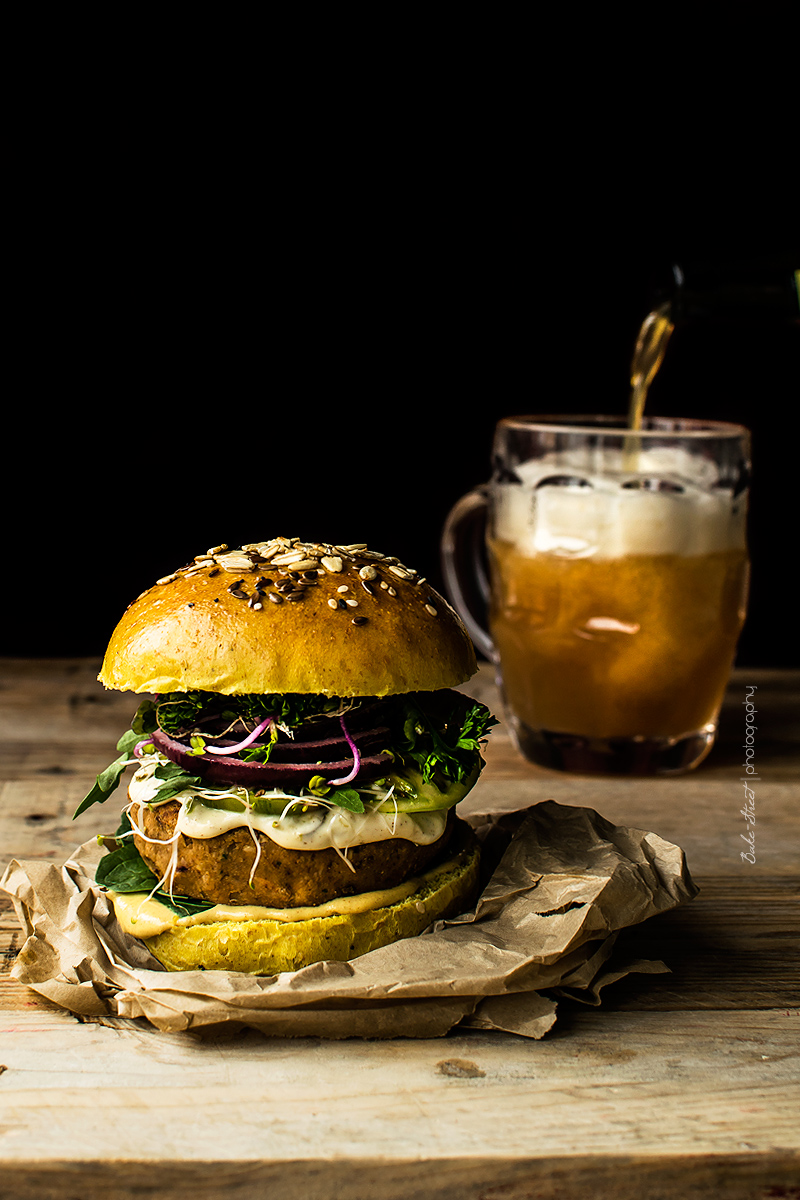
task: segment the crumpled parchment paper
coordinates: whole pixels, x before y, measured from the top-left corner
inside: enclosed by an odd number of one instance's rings
[[[167,972],[142,943],[121,931],[108,898],[93,882],[94,867],[104,850],[94,841],[82,845],[61,867],[42,861],[11,861],[0,884],[11,895],[26,938],[11,975],[74,1014],[113,1024],[121,1018],[143,1018],[159,1031],[213,1032],[247,1026],[272,1036],[377,1037],[439,1037],[455,1026],[504,1030],[538,1039],[555,1023],[558,996],[568,995],[597,1005],[602,986],[630,971],[667,972],[663,963],[643,961],[616,966],[610,958],[619,931],[690,900],[697,892],[681,849],[653,833],[613,825],[593,810],[546,801],[519,812],[468,818],[481,841],[485,884],[474,911],[436,923],[418,937],[380,948],[349,962],[324,962],[268,977],[213,971]]]

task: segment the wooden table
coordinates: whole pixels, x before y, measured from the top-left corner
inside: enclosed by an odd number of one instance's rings
[[[798,1053],[800,1014],[796,943],[800,808],[800,672],[738,671],[729,688],[717,748],[695,774],[670,780],[589,779],[542,770],[519,759],[503,726],[493,733],[483,779],[467,803],[471,811],[520,808],[544,799],[593,807],[614,822],[652,830],[683,846],[701,894],[690,904],[624,933],[617,945],[668,965],[672,974],[629,976],[605,990],[600,1008],[563,1002],[554,1028],[542,1040],[469,1029],[431,1040],[268,1039],[253,1031],[211,1040],[157,1032],[138,1021],[119,1021],[117,1027],[77,1019],[5,976],[0,999],[0,1197],[96,1200],[203,1198],[409,1198],[484,1200],[758,1197],[800,1197]],[[69,819],[77,803],[107,761],[137,702],[131,695],[106,693],[95,681],[95,661],[4,661],[0,691],[0,860],[39,857],[61,862],[83,837]],[[745,686],[758,688],[754,863],[744,860],[743,721]],[[8,902],[0,914],[0,948],[10,966],[21,937]],[[468,689],[498,709],[491,673],[484,667]]]

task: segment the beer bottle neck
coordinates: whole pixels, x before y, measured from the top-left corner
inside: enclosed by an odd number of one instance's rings
[[[737,323],[784,323],[800,321],[800,263],[787,258],[716,262],[681,262],[672,264],[672,280],[660,291],[661,302],[667,306],[673,326],[706,322]]]

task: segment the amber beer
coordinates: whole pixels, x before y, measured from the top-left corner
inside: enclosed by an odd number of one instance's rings
[[[508,723],[522,753],[530,760],[559,770],[642,775],[679,773],[699,764],[714,744],[717,718],[745,615],[748,579],[746,528],[749,468],[749,433],[740,425],[680,418],[642,417],[634,425],[620,418],[595,415],[508,417],[495,430],[492,480],[462,498],[447,517],[442,542],[446,585],[478,648],[495,663]],[[645,389],[670,327],[662,321],[648,340],[638,373]],[[488,629],[478,600],[488,607]]]
[[[625,738],[646,755],[648,739],[658,746],[690,737],[702,742],[705,730],[709,747],[745,614],[748,568],[744,546],[697,554],[649,553],[578,557],[556,552],[522,550],[512,542],[491,538],[488,543],[492,584],[490,630],[500,658],[506,702],[522,749],[539,760],[549,744],[571,745],[571,767],[602,766],[604,744]],[[680,751],[675,766],[683,765]]]

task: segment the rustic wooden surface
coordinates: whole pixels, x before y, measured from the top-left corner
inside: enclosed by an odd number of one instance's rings
[[[571,1196],[624,1199],[800,1197],[798,906],[800,763],[800,672],[735,672],[726,700],[718,745],[696,773],[671,780],[588,779],[535,768],[518,757],[503,726],[492,734],[484,777],[467,803],[471,812],[517,808],[545,799],[591,806],[613,821],[651,830],[683,846],[701,894],[691,904],[623,934],[617,951],[666,962],[669,975],[631,975],[606,989],[599,1009],[565,1001],[553,1030],[540,1041],[474,1030],[429,1040],[327,1042],[319,1038],[267,1039],[253,1032],[212,1039],[157,1033],[137,1021],[113,1027],[78,1020],[5,976],[0,981],[0,1198],[79,1200],[177,1197],[289,1200],[432,1197],[443,1200],[561,1200]],[[94,661],[6,660],[0,663],[0,865],[12,857],[60,860],[87,835],[70,816],[98,772],[111,760],[137,700],[99,688]],[[743,702],[746,685],[757,687],[755,864],[741,860]],[[21,940],[8,902],[0,910],[0,950],[8,969]],[[469,689],[499,710],[492,675],[485,666]]]

